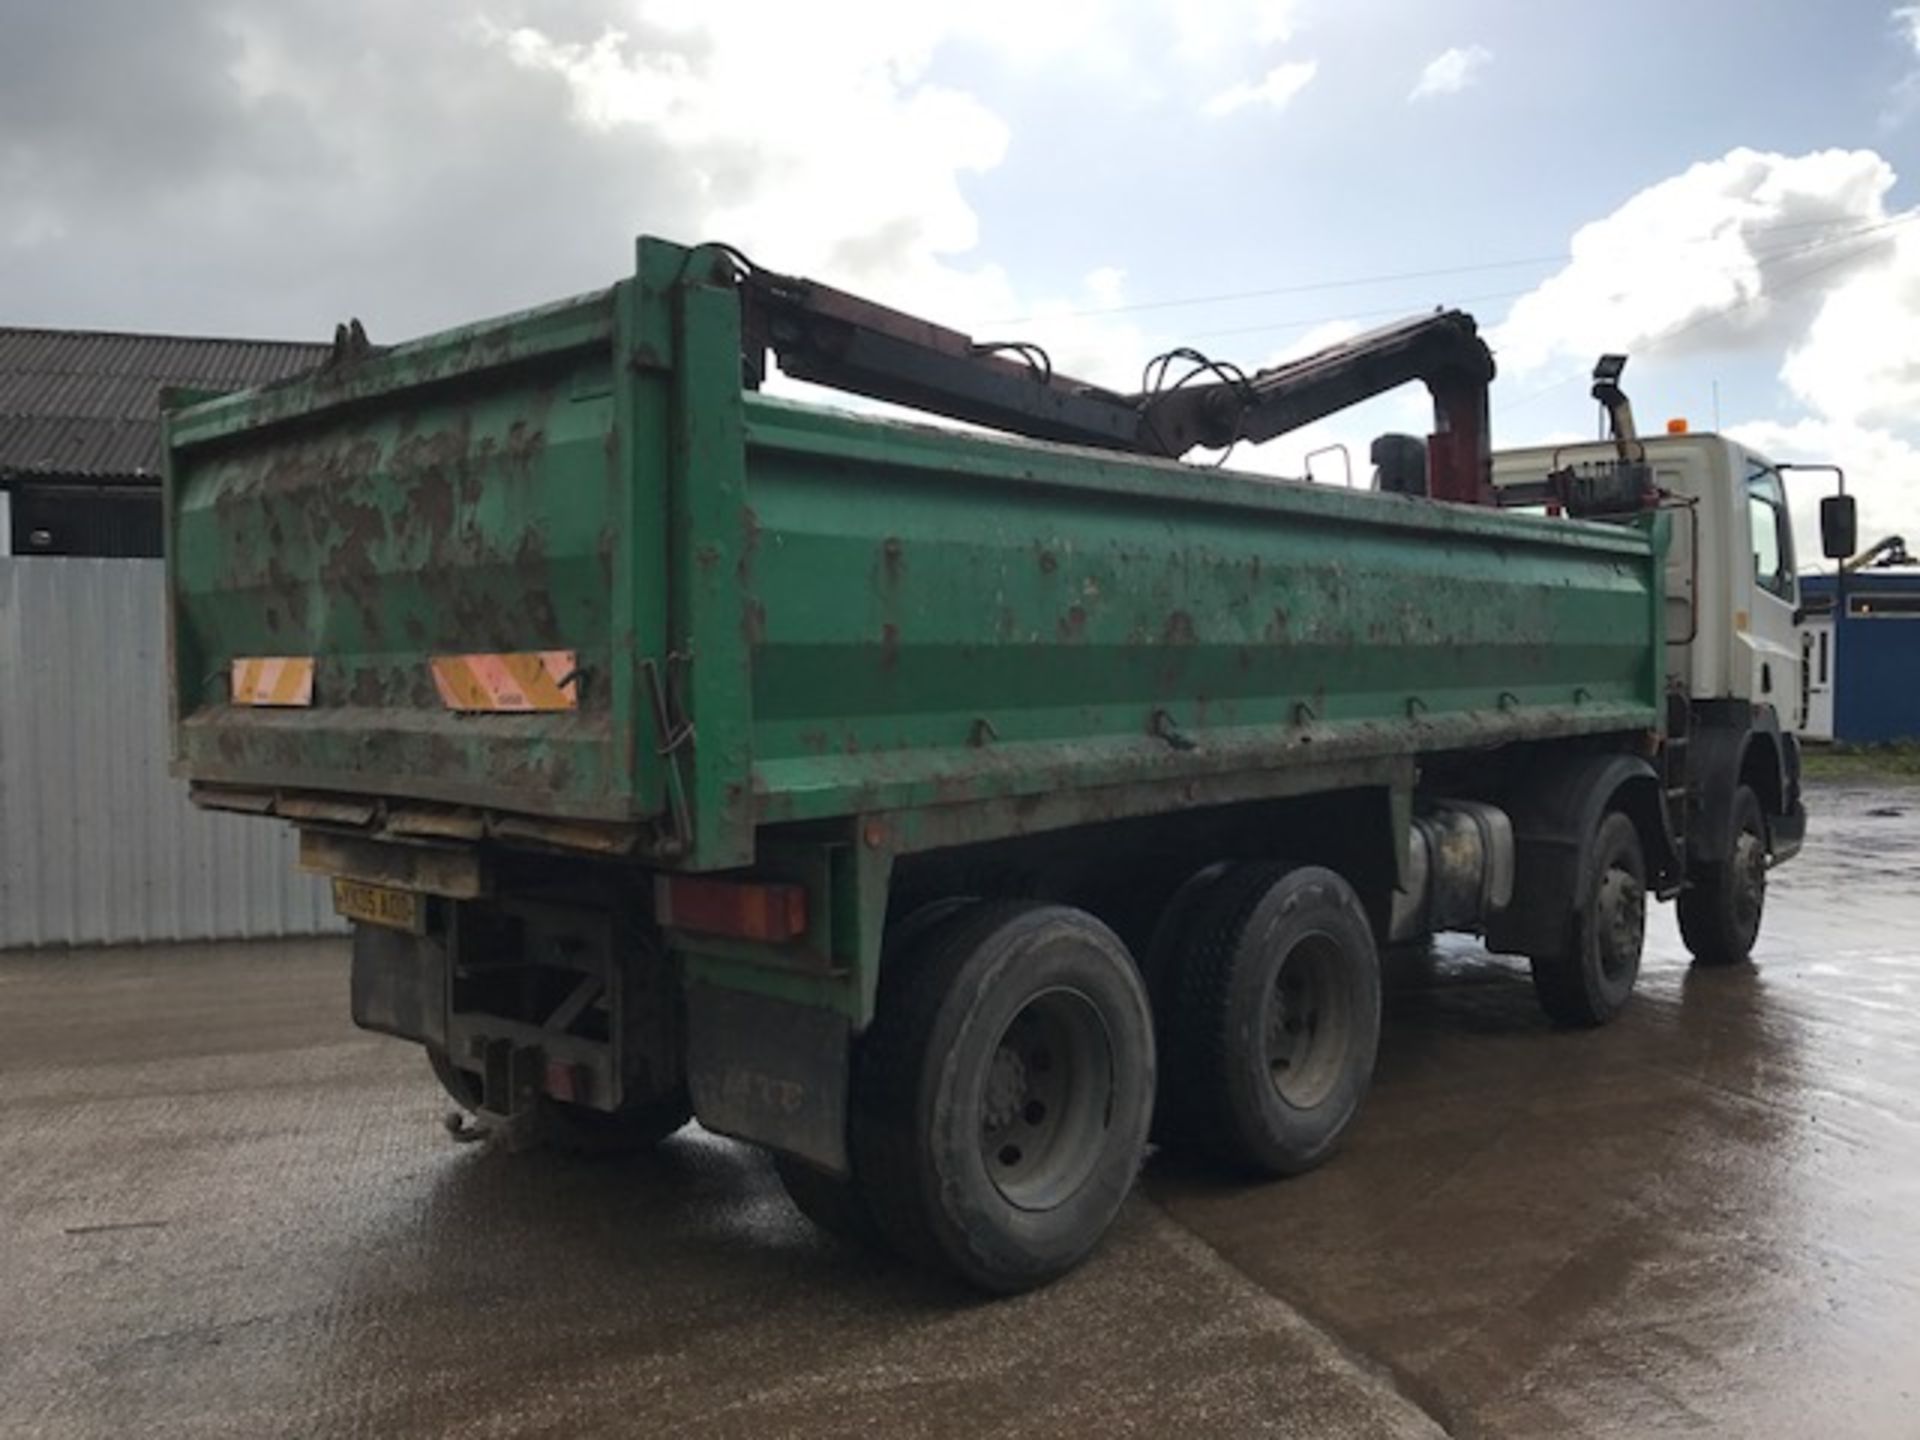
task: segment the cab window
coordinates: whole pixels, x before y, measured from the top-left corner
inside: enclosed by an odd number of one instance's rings
[[[1783,490],[1777,473],[1769,469],[1757,469],[1749,475],[1747,489],[1755,581],[1760,587],[1790,602],[1794,594],[1794,561],[1790,523]]]

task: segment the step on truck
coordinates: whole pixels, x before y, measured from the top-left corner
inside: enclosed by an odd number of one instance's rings
[[[1699,962],[1738,963],[1755,944],[1768,868],[1796,851],[1804,829],[1796,746],[1778,708],[1798,685],[1777,621],[1795,582],[1776,469],[1709,437],[1644,446],[1626,425],[1602,451],[1491,457],[1487,416],[1493,359],[1467,315],[1440,311],[1259,374],[1173,351],[1128,395],[1071,380],[1033,345],[986,343],[751,262],[734,250],[641,240],[634,275],[598,293],[385,349],[343,326],[327,364],[293,381],[222,397],[182,396],[167,418],[167,530],[175,766],[200,806],[289,821],[353,927],[350,1006],[357,1024],[418,1043],[448,1095],[487,1122],[590,1148],[648,1146],[689,1122],[768,1148],[796,1205],[823,1227],[1008,1293],[1056,1278],[1090,1253],[1122,1204],[1152,1138],[1251,1176],[1288,1176],[1326,1160],[1362,1105],[1380,1033],[1382,948],[1457,930],[1528,961],[1546,1014],[1570,1027],[1610,1020],[1635,985],[1648,901],[1675,897]],[[1181,464],[1193,447],[1255,443],[1416,381],[1434,397],[1434,434],[1396,446],[1375,493]],[[919,424],[771,397],[768,368],[966,426]]]

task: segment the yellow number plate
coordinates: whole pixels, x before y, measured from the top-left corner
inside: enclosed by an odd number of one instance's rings
[[[333,901],[337,913],[348,918],[415,933],[424,932],[424,907],[418,894],[336,877],[332,882]]]

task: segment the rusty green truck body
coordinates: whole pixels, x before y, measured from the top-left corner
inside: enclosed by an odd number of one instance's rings
[[[1378,916],[1402,882],[1421,777],[1559,745],[1648,754],[1665,723],[1661,516],[1603,525],[1281,481],[1124,454],[904,423],[767,397],[743,384],[741,302],[712,254],[643,240],[635,276],[600,293],[385,350],[349,348],[308,378],[177,409],[169,418],[167,493],[176,767],[202,803],[296,822],[318,869],[430,897],[409,938],[461,972],[450,915],[563,889],[568,865],[646,924],[661,877],[695,875],[792,887],[802,898],[801,934],[728,934],[665,914],[659,952],[692,1015],[685,1045],[701,1118],[842,1169],[836,1140],[787,1135],[741,1087],[763,1069],[741,1059],[736,1023],[703,1101],[701,1035],[741,996],[826,1020],[837,1063],[874,1015],[889,908],[942,857],[965,859],[971,889],[997,855],[1085,852],[1120,889],[1134,885],[1112,845],[1170,819],[1229,832],[1264,806],[1353,796],[1358,809],[1315,812],[1321,832],[1385,837],[1387,872],[1365,899]],[[436,656],[565,654],[563,708],[454,708],[434,681]],[[259,657],[292,657],[312,670],[303,704],[242,704],[239,668]],[[426,1019],[371,1022],[478,1057],[485,1036],[429,996]],[[596,1104],[619,1097],[619,1061]]]
[[[254,805],[370,830],[412,807],[419,838],[474,830],[702,870],[749,866],[784,826],[882,822],[893,846],[948,843],[1286,791],[1288,768],[1656,726],[1660,702],[1659,568],[1651,528],[1560,522],[892,422],[742,394],[737,307],[727,288],[680,282],[685,252],[647,244],[636,278],[577,300],[372,354],[291,384],[216,400],[175,415],[170,426],[169,522],[179,769],[216,802],[229,786]],[[465,715],[445,708],[427,671],[432,655],[557,650],[578,654],[577,710]],[[312,705],[264,709],[229,704],[231,662],[259,655],[315,658]]]

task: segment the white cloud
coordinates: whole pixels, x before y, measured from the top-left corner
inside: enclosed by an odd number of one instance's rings
[[[1115,266],[1101,266],[1090,272],[1085,278],[1084,285],[1092,304],[1101,308],[1115,308],[1125,304],[1125,271]]]
[[[1898,5],[1891,11],[1891,20],[1916,55],[1920,55],[1920,5]]]
[[[1361,333],[1361,326],[1356,322],[1344,319],[1334,319],[1318,323],[1276,351],[1261,368],[1270,368],[1294,359],[1298,359],[1343,342]]]
[[[1476,83],[1481,73],[1493,59],[1492,51],[1480,44],[1471,44],[1464,47],[1451,47],[1427,63],[1408,98],[1413,101],[1457,93]]]
[[[1885,199],[1895,180],[1893,169],[1874,151],[1822,151],[1796,157],[1739,149],[1642,190],[1607,216],[1574,233],[1570,264],[1518,301],[1492,336],[1505,375],[1525,375],[1558,360],[1584,363],[1604,350],[1673,354],[1710,349],[1779,350],[1804,335],[1825,294],[1885,259],[1896,239]]]
[[[1847,423],[1920,426],[1920,278],[1920,227],[1906,226],[1894,232],[1891,249],[1882,262],[1859,272],[1830,289],[1802,339],[1789,351],[1780,375],[1794,394],[1819,414]]]
[[[1238,83],[1214,95],[1202,108],[1207,117],[1220,118],[1255,105],[1282,111],[1314,79],[1318,68],[1316,60],[1284,62],[1274,67],[1259,81]]]
[[[1889,534],[1900,534],[1920,546],[1920,445],[1883,429],[1817,418],[1792,421],[1762,420],[1730,425],[1727,434],[1774,460],[1841,464],[1846,471],[1848,492],[1858,497],[1860,542],[1862,549]],[[1831,492],[1831,477],[1821,474],[1788,476],[1787,489],[1802,568],[1824,564],[1818,548],[1818,506],[1820,497]]]
[[[825,268],[865,284],[925,283],[942,258],[969,251],[978,241],[976,214],[960,189],[961,176],[994,168],[1003,157],[1009,136],[1004,124],[973,97],[920,79],[942,31],[920,7],[882,5],[820,47],[817,20],[802,6],[755,12],[659,5],[650,14],[688,42],[681,48],[640,47],[618,29],[585,43],[556,40],[535,29],[488,30],[488,39],[522,68],[556,75],[566,83],[575,125],[595,135],[643,137],[689,159],[704,198],[702,228],[751,250],[776,255],[781,269]]]
[[[1246,0],[1237,4],[1225,4],[1212,0],[1207,2],[1174,5],[1170,15],[1174,36],[1174,55],[1187,63],[1203,62],[1227,55],[1244,52],[1250,39],[1255,45],[1278,45],[1292,39],[1298,28],[1299,0]]]
[[[1034,308],[979,251],[979,223],[968,185],[1001,162],[1011,138],[1004,120],[975,93],[931,79],[933,60],[948,46],[989,65],[1137,71],[1140,26],[1102,26],[1103,0],[944,0],[936,5],[844,0],[812,8],[750,0],[719,7],[696,0],[472,0],[469,21],[451,20],[443,8],[364,0],[284,0],[270,7],[183,0],[165,14],[137,0],[98,0],[88,14],[52,5],[36,18],[34,53],[0,50],[0,305],[16,318],[61,323],[299,336],[327,333],[342,314],[360,313],[383,341],[604,284],[625,270],[635,232],[732,240],[772,266],[810,273],[955,322]]]
[[[1792,405],[1783,414],[1729,423],[1727,433],[1776,459],[1839,463],[1861,503],[1863,540],[1896,531],[1920,539],[1920,357],[1911,340],[1920,330],[1920,211],[1888,211],[1885,201],[1896,179],[1892,167],[1872,151],[1825,151],[1794,157],[1739,150],[1651,186],[1574,236],[1571,263],[1519,302],[1492,336],[1504,376],[1528,376],[1557,361],[1580,373],[1603,350],[1672,357],[1731,351],[1776,367]],[[1789,485],[1799,535],[1817,536],[1816,506],[1824,481]]]

